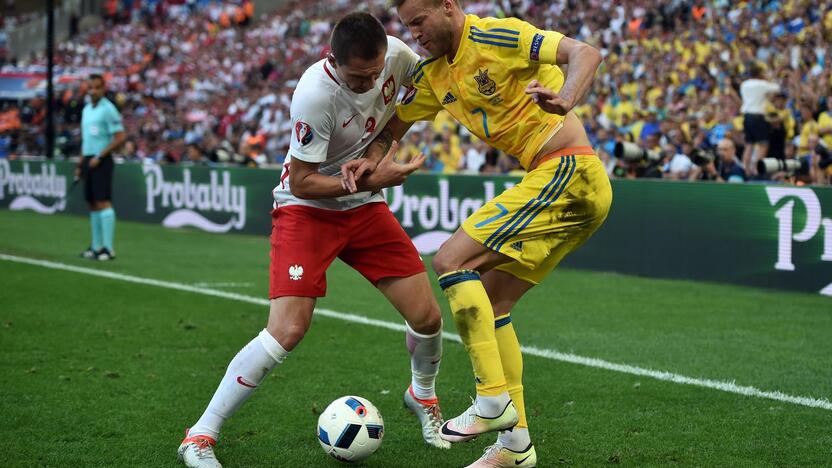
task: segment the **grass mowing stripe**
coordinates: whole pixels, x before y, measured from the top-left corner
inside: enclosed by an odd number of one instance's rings
[[[743,386],[730,382],[694,378],[668,372],[654,370],[561,352],[529,346],[521,346],[523,354],[617,372],[646,377],[658,380],[707,388],[736,394],[780,401],[819,409],[832,410],[832,402],[825,399],[789,395],[778,391],[765,391],[749,386]],[[49,261],[4,254],[0,253],[0,260],[84,274],[133,283],[148,285],[217,297],[268,307],[270,301],[266,299],[207,288],[191,286],[185,284],[140,277]],[[405,325],[327,309],[315,308],[316,315],[402,332],[405,332]],[[444,332],[443,337],[448,340],[461,343],[460,335]]]

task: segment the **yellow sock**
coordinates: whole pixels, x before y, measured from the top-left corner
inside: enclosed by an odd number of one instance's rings
[[[493,310],[487,294],[476,271],[468,270],[459,270],[440,276],[439,282],[449,302],[455,324],[458,332],[471,360],[476,380],[477,395],[486,396],[498,396],[507,390],[498,347],[495,335]]]
[[[498,344],[501,362],[506,381],[509,394],[517,409],[519,416],[519,421],[516,428],[528,428],[524,403],[523,385],[522,384],[523,362],[519,342],[512,324],[510,314],[506,314],[495,319],[495,326],[496,340]]]

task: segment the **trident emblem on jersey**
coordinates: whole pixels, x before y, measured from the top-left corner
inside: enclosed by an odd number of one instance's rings
[[[496,92],[496,82],[488,77],[488,69],[483,70],[478,70],[478,73],[474,77],[474,78],[478,84],[478,89],[483,95],[490,96]]]

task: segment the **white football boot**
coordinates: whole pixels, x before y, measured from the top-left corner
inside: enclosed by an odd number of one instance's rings
[[[178,457],[187,467],[194,468],[223,468],[213,453],[213,446],[217,443],[214,439],[210,437],[202,435],[196,435],[189,438],[189,429],[185,430],[185,438],[181,443],[178,449]]]
[[[455,418],[447,421],[441,426],[440,435],[444,440],[451,442],[462,442],[471,440],[481,434],[489,432],[507,430],[512,428],[519,422],[519,415],[513,402],[509,401],[501,414],[495,417],[491,418],[478,415],[476,411],[476,403],[472,404],[465,412]]]
[[[408,387],[404,394],[404,405],[417,416],[422,426],[422,434],[426,443],[437,448],[449,449],[451,445],[448,441],[442,439],[439,434],[443,421],[439,405],[438,399],[428,400],[420,400],[416,398],[412,391],[412,387]]]
[[[502,468],[515,467],[524,468],[535,467],[537,462],[536,451],[531,443],[524,451],[518,452],[512,451],[498,442],[486,448],[482,457],[466,468]]]

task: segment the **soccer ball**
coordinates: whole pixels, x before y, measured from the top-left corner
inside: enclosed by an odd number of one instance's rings
[[[317,432],[319,443],[327,454],[343,462],[358,462],[364,460],[374,453],[380,446],[384,431],[383,419],[377,408],[365,398],[354,396],[344,396],[333,401],[319,416]]]

